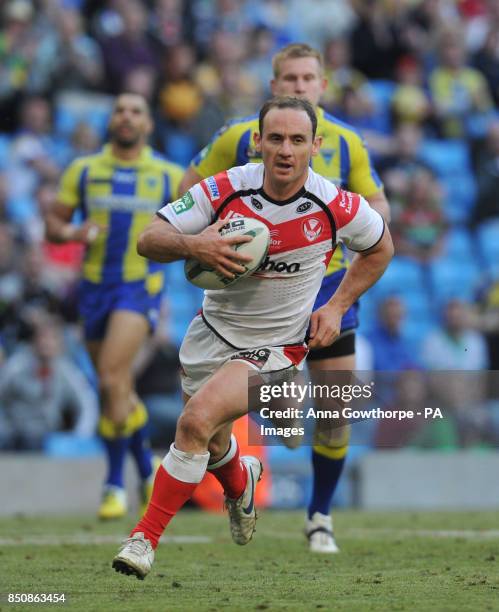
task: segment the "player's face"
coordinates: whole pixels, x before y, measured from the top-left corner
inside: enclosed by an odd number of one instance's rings
[[[280,63],[278,76],[271,81],[271,88],[273,96],[292,96],[308,100],[313,106],[317,106],[321,96],[327,86],[327,80],[323,77],[320,65],[316,58],[312,57],[305,57],[303,58],[294,58],[285,60]]]
[[[286,191],[291,195],[302,187],[308,174],[308,169],[311,157],[317,154],[320,146],[320,139],[313,137],[311,119],[304,110],[286,108],[282,109],[272,108],[264,118],[262,135],[255,134],[255,143],[257,150],[261,153],[265,169],[265,182],[269,181],[280,192]]]
[[[147,104],[142,96],[131,94],[124,94],[117,98],[112,114],[109,126],[111,140],[120,147],[129,148],[145,143],[146,140],[152,129],[152,124]]]

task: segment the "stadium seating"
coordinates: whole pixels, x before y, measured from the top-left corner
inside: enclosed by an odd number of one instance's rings
[[[478,265],[472,261],[463,261],[458,264],[452,260],[442,259],[433,263],[429,269],[433,299],[435,303],[441,305],[451,299],[456,298],[466,301],[472,301],[479,283],[481,275]]]
[[[466,143],[461,141],[455,141],[433,140],[427,139],[422,144],[420,152],[422,159],[434,170],[444,189],[444,211],[447,219],[454,224],[466,222],[469,218],[475,202],[476,192],[476,187],[471,168],[469,149]]]

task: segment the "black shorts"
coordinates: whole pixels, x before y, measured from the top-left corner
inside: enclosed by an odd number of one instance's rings
[[[338,357],[342,357],[356,354],[355,353],[355,329],[351,328],[342,332],[338,338],[329,346],[320,349],[310,350],[307,356],[307,360],[314,361]]]

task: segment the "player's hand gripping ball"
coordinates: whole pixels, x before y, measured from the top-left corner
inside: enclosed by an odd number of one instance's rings
[[[238,235],[248,235],[252,237],[251,241],[235,245],[234,249],[239,253],[251,256],[253,260],[242,264],[245,268],[245,272],[236,274],[234,279],[229,279],[213,269],[203,266],[199,261],[192,259],[186,260],[184,269],[186,278],[193,284],[201,288],[214,290],[223,289],[238,282],[243,278],[253,273],[260,265],[267,255],[270,242],[270,233],[268,227],[262,222],[254,218],[244,217],[231,220],[220,230],[220,235],[230,237]]]

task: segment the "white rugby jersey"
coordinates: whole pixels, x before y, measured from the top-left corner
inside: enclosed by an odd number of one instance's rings
[[[207,178],[194,186],[180,199],[163,207],[157,214],[172,224],[180,233],[191,234],[199,233],[218,218],[253,217],[265,223],[270,230],[271,242],[267,258],[256,272],[221,290],[206,290],[203,305],[204,320],[225,342],[236,348],[254,348],[268,345],[276,346],[303,342],[315,299],[328,264],[338,242],[342,242],[352,251],[362,251],[371,248],[381,239],[384,229],[383,219],[361,196],[340,189],[310,169],[305,185],[297,194],[285,201],[275,201],[263,191],[264,164],[249,163]]]

